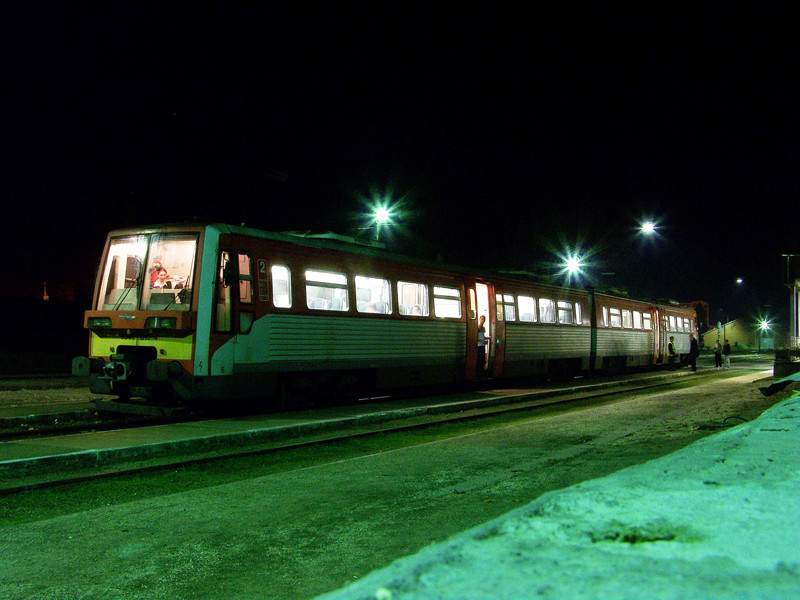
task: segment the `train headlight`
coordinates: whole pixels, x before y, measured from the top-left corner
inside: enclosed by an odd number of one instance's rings
[[[145,322],[145,329],[176,329],[177,325],[177,319],[174,317],[167,317],[156,316],[152,317],[148,317]]]
[[[87,326],[90,328],[109,328],[113,325],[110,317],[89,317],[87,321]]]

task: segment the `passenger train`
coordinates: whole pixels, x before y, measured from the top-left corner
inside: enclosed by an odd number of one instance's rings
[[[89,377],[91,392],[116,396],[123,402],[184,405],[232,399],[271,398],[286,408],[321,389],[330,398],[364,397],[419,386],[538,375],[548,376],[621,371],[665,364],[668,338],[673,335],[679,354],[689,353],[690,335],[696,333],[695,310],[667,302],[647,302],[598,291],[546,285],[525,274],[478,272],[395,255],[374,244],[329,234],[275,233],[224,224],[164,225],[113,231],[108,235],[96,281],[92,308],[83,315],[89,334],[88,355],[73,359],[72,374]],[[479,319],[485,316],[485,359],[478,365]]]

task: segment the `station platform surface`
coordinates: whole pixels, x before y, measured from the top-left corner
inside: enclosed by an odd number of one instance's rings
[[[707,598],[722,599],[797,599],[800,595],[800,468],[800,391],[767,410],[757,419],[700,440],[673,454],[542,496],[526,506],[391,564],[340,590],[320,596],[316,600],[485,600],[499,598],[561,598],[598,600]]]
[[[210,458],[222,453],[227,455],[307,443],[340,435],[351,435],[354,428],[364,431],[385,429],[404,419],[430,418],[434,415],[502,407],[517,403],[547,403],[555,395],[598,393],[622,386],[635,387],[694,375],[687,369],[629,376],[620,379],[597,381],[587,380],[537,389],[490,389],[429,397],[365,403],[356,405],[305,411],[233,417],[147,426],[125,429],[35,437],[0,442],[0,490],[13,490],[57,481],[138,468],[160,466]],[[31,413],[65,409],[68,403],[57,405],[36,405],[27,407]],[[11,411],[0,406],[0,417],[12,413],[24,412],[24,407],[15,406]]]

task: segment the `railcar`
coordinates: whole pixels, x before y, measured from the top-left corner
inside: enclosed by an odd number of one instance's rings
[[[665,363],[668,338],[674,335],[680,354],[689,354],[689,335],[696,334],[695,310],[668,303],[642,301],[592,290],[546,285],[525,274],[477,272],[395,255],[371,243],[328,234],[275,233],[222,224],[163,225],[113,231],[108,235],[96,281],[92,308],[83,317],[89,334],[88,355],[73,359],[73,374],[88,377],[91,391],[141,403],[189,404],[232,399],[272,398],[284,407],[321,389],[330,398],[362,397],[417,386],[536,375],[562,375],[658,366]],[[487,345],[485,362],[478,364],[479,319],[485,316]]]

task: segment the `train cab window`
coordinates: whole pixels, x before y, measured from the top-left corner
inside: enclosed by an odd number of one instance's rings
[[[691,327],[691,323],[689,319],[684,318],[683,320],[684,324],[684,331],[688,332],[692,331]]]
[[[622,310],[622,324],[623,328],[629,329],[633,327],[632,314],[631,310],[624,309],[626,310]]]
[[[583,325],[582,314],[582,305],[579,301],[574,304],[575,314],[575,323],[579,325]]]
[[[557,305],[558,309],[558,322],[562,324],[574,324],[573,304],[571,302],[563,301],[558,301]]]
[[[385,279],[361,276],[355,276],[357,311],[361,313],[392,314],[392,300],[391,287],[389,281]]]
[[[642,313],[639,311],[633,310],[633,327],[636,329],[643,329]]]
[[[239,283],[239,299],[241,303],[250,304],[254,303],[254,280],[252,268],[252,259],[248,254],[242,253],[238,253]]]
[[[196,234],[154,234],[150,235],[134,235],[110,239],[107,257],[101,271],[100,293],[95,308],[99,310],[177,310],[186,311],[190,309],[191,295],[190,285],[196,259],[197,238]]]
[[[669,323],[669,330],[672,331],[677,331],[677,321],[675,316],[670,316],[668,317]]]
[[[539,300],[539,310],[540,322],[545,323],[556,323],[555,301],[549,299],[541,298]]]
[[[643,313],[642,316],[642,325],[644,330],[648,331],[652,330],[652,319],[650,314],[648,313]]]
[[[516,321],[516,307],[513,295],[503,295],[497,294],[498,306],[503,306],[503,316],[506,321]]]
[[[518,296],[517,299],[521,322],[533,322],[537,321],[537,316],[535,299],[533,297],[525,296]]]
[[[306,297],[308,309],[317,310],[347,311],[349,307],[349,302],[347,284],[347,276],[342,273],[308,270],[305,272],[306,284]]]
[[[615,308],[611,307],[613,308],[609,308],[609,326],[613,328],[622,328],[622,317],[620,308]]]
[[[398,294],[399,310],[400,314],[414,317],[417,316],[430,316],[428,286],[424,284],[398,281],[397,286]]]
[[[609,327],[609,311],[608,307],[604,306],[602,308],[603,327]]]
[[[292,306],[291,287],[291,280],[290,271],[287,267],[280,265],[273,265],[271,268],[271,275],[273,299],[274,306],[278,308],[289,308]]]
[[[455,288],[444,287],[438,286],[434,286],[433,294],[434,298],[434,316],[441,318],[460,318],[462,313],[461,310],[461,295],[459,290]]]

